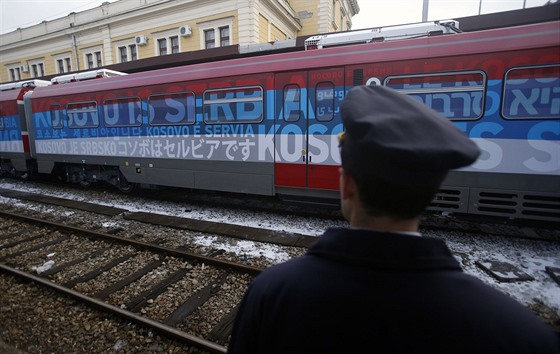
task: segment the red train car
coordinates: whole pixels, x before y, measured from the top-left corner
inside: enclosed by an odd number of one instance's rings
[[[433,36],[434,30],[423,36],[402,36],[392,39],[389,31],[373,31],[367,43],[348,45],[337,43],[331,48],[257,56],[157,70],[117,77],[39,88],[26,98],[29,108],[31,155],[36,159],[39,172],[61,171],[72,180],[84,184],[103,179],[127,191],[132,184],[159,185],[289,197],[337,198],[339,154],[336,137],[343,129],[339,108],[348,90],[357,85],[384,85],[410,95],[436,110],[459,127],[477,143],[483,152],[478,161],[470,167],[450,173],[432,206],[433,210],[556,221],[560,220],[560,22],[553,22],[475,32]]]

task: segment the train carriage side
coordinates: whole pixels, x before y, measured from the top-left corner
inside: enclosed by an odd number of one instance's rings
[[[335,135],[344,128],[340,124],[339,106],[347,90],[356,85],[384,85],[408,94],[441,113],[477,143],[483,152],[477,162],[468,168],[450,172],[430,209],[440,211],[555,221],[560,221],[560,22],[540,24],[429,38],[423,38],[322,49],[308,51],[306,60],[314,60],[314,68],[309,68],[303,58],[297,57],[293,61],[305,69],[276,73],[277,112],[276,159],[276,191],[281,194],[331,197],[337,189],[337,167],[340,161]]]
[[[273,143],[273,139],[262,139],[260,134],[271,129],[273,122],[266,120],[265,97],[270,91],[272,76],[267,74],[225,76],[218,74],[202,80],[187,74],[183,79],[176,79],[178,73],[186,70],[174,68],[154,73],[146,73],[60,85],[41,92],[32,101],[35,146],[39,172],[46,173],[57,171],[70,180],[85,185],[97,181],[106,181],[126,191],[134,184],[169,186],[269,195],[273,195],[273,147],[265,145]]]
[[[346,93],[352,86],[363,84],[385,85],[409,94],[440,112],[470,136],[481,147],[482,155],[472,167],[450,173],[432,206],[434,210],[558,221],[560,208],[559,107],[559,21],[541,24],[453,35],[319,49],[313,51],[266,55],[166,69],[83,83],[74,83],[36,91],[32,101],[38,163],[40,172],[50,172],[54,167],[65,166],[77,180],[106,180],[118,185],[120,180],[138,183],[295,197],[337,197],[339,156],[336,135],[343,130],[339,108]]]
[[[30,145],[24,107],[24,95],[33,89],[39,80],[31,80],[33,81],[7,84],[1,85],[0,96],[0,175],[4,174],[16,177],[28,177],[33,168],[33,162],[30,152]],[[46,85],[46,81],[41,85]]]
[[[517,218],[560,221],[560,25],[555,22],[551,23],[475,33],[447,36],[441,40],[428,42],[422,49],[410,40],[392,46],[402,54],[386,54],[381,46],[371,63],[346,66],[347,86],[358,83],[385,85],[409,95],[438,111],[473,139],[483,152],[476,163],[459,171],[451,171],[430,208],[434,210]],[[421,55],[430,50],[430,56]]]

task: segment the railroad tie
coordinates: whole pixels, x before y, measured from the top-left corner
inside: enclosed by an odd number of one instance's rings
[[[182,268],[177,271],[150,289],[147,290],[138,295],[138,296],[125,305],[127,310],[134,312],[138,312],[150,299],[154,299],[166,290],[169,286],[183,278],[187,274],[188,270],[186,268]]]
[[[96,277],[112,268],[121,263],[131,258],[131,257],[135,255],[130,253],[123,256],[119,257],[99,268],[93,270],[80,277],[75,278],[62,285],[71,289],[79,283],[86,282]]]
[[[234,322],[235,321],[235,317],[238,311],[239,303],[225,316],[221,319],[219,323],[211,330],[206,339],[212,342],[220,344],[225,344],[227,341],[232,331]]]
[[[137,280],[154,269],[162,265],[163,260],[156,260],[139,270],[108,287],[100,291],[92,297],[98,298],[102,300],[106,299],[109,295],[123,288],[133,282]]]
[[[67,262],[52,268],[42,273],[43,276],[47,277],[55,274],[65,270],[74,265],[87,261],[104,253],[110,250],[112,247],[106,247],[104,248],[100,248],[95,251],[91,252],[83,257]]]
[[[65,235],[57,239],[39,244],[20,251],[14,253],[8,254],[2,257],[0,257],[0,262],[10,258],[15,258],[27,253],[33,252],[40,249],[59,243],[64,241],[68,239],[69,237]]]
[[[214,295],[214,294],[227,279],[227,275],[225,274],[211,282],[203,288],[197,291],[193,294],[178,308],[163,321],[164,324],[174,327],[181,322]]]

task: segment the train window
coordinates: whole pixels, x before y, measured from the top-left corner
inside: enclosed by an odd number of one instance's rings
[[[505,75],[502,108],[502,114],[505,119],[556,119],[560,118],[560,65],[543,65],[545,66],[526,67],[522,67],[510,69]]]
[[[283,92],[283,119],[288,122],[295,122],[299,120],[301,116],[302,112],[301,101],[301,88],[296,84],[289,84],[284,87]]]
[[[450,120],[476,120],[482,117],[484,105],[484,94],[486,86],[486,76],[484,72],[480,71],[470,71],[468,72],[460,72],[429,74],[394,76],[387,77],[384,82],[384,85],[392,88],[409,95],[423,103],[429,107],[437,111]]]
[[[203,101],[204,121],[209,124],[238,123],[258,123],[262,121],[264,116],[264,98],[262,86],[252,86],[250,87],[215,89],[211,89],[204,92],[203,97]]]
[[[1,112],[0,110],[0,130],[4,130],[4,117],[2,117]]]
[[[195,94],[192,92],[180,92],[178,93],[170,93],[151,95],[148,99],[148,117],[150,125],[180,125],[193,124],[195,121],[195,113],[196,105]]]
[[[99,126],[99,120],[97,108],[97,102],[93,101],[87,101],[85,102],[81,102],[69,103],[66,105],[66,109],[68,120],[68,127],[73,129],[80,128],[90,128]]]
[[[63,127],[63,111],[60,104],[51,104],[50,107],[50,117],[53,130],[54,129],[62,129]]]
[[[107,127],[121,127],[140,126],[142,123],[141,101],[139,97],[125,97],[123,98],[116,98],[104,99],[103,104],[104,122]]]
[[[315,101],[316,105],[315,110],[316,114],[316,120],[324,122],[329,121],[334,118],[335,108],[335,97],[334,84],[331,82],[319,82],[316,86],[316,94]]]

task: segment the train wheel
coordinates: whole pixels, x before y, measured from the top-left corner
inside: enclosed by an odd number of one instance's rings
[[[120,192],[121,191],[123,193],[129,193],[134,190],[135,186],[135,184],[133,183],[129,183],[126,179],[122,174],[120,174],[118,179],[118,183],[117,186]]]
[[[80,181],[78,183],[81,187],[86,188],[90,187],[91,186],[91,182],[90,182],[85,179],[80,179]]]

